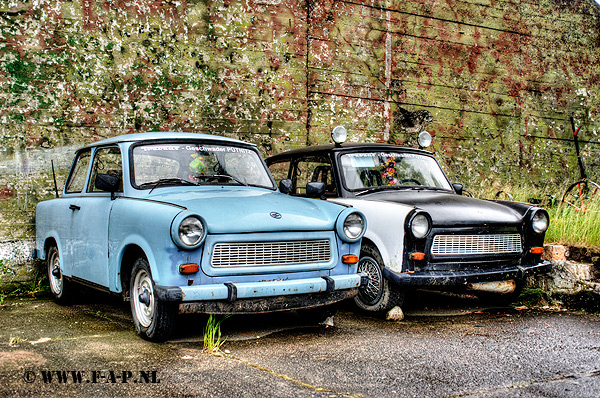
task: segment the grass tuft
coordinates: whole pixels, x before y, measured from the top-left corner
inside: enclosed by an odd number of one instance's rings
[[[203,349],[211,353],[216,353],[220,350],[221,346],[225,343],[226,339],[221,340],[221,331],[220,329],[222,321],[230,317],[232,315],[226,315],[218,321],[216,315],[210,314],[205,327],[204,332],[204,342]]]

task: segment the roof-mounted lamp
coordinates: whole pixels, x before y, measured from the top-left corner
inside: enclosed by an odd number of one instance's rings
[[[347,137],[347,131],[345,127],[339,125],[335,127],[334,127],[332,131],[331,136],[337,147],[338,146],[339,146],[346,141]]]
[[[426,148],[430,146],[432,142],[432,138],[430,134],[426,131],[421,131],[423,132],[419,133],[418,140],[419,147],[422,149]]]

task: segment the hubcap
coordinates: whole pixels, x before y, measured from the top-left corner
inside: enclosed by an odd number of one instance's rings
[[[49,265],[50,270],[49,281],[50,287],[52,291],[55,295],[59,295],[62,291],[62,286],[63,282],[62,278],[62,274],[60,270],[60,259],[58,253],[54,251],[50,260]]]
[[[134,283],[134,291],[131,298],[134,300],[134,307],[136,316],[141,326],[145,327],[149,327],[152,322],[154,314],[154,298],[151,278],[145,270],[141,270],[137,272]]]
[[[359,297],[365,304],[372,305],[376,303],[380,298],[382,294],[382,276],[381,271],[375,260],[369,257],[366,257],[361,259],[358,265],[358,272],[362,272],[367,274],[369,278],[368,284],[359,290]]]

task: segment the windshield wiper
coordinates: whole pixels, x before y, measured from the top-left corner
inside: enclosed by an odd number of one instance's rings
[[[209,180],[214,179],[216,180],[222,178],[227,178],[232,180],[243,186],[249,186],[248,184],[233,176],[228,174],[215,174],[213,175],[195,175],[194,177],[198,179],[204,179],[208,181]]]
[[[198,185],[191,181],[175,177],[170,178],[162,178],[158,180],[144,183],[139,185],[140,188],[151,186],[153,186],[149,192],[149,195],[158,185],[174,185],[178,184],[185,185]]]
[[[360,196],[365,194],[377,192],[391,189],[398,190],[417,190],[438,189],[433,187],[420,186],[412,185],[414,186],[406,185],[397,186],[395,185],[386,186],[372,187],[366,189],[355,194],[355,196]]]

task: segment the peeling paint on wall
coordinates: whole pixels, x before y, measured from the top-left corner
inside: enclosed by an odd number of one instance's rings
[[[332,126],[345,124],[353,141],[385,141],[414,145],[418,131],[426,129],[434,135],[434,149],[452,178],[474,186],[534,184],[539,187],[564,185],[578,175],[568,118],[571,114],[582,127],[580,137],[589,176],[600,180],[599,94],[600,82],[600,7],[591,0],[371,0],[367,1],[311,0],[208,0],[156,1],[6,0],[0,3],[0,241],[33,237],[34,204],[55,195],[49,161],[53,158],[61,186],[68,170],[73,149],[88,142],[124,133],[160,130],[203,132],[231,136],[257,143],[265,155],[298,146],[328,142]]]

